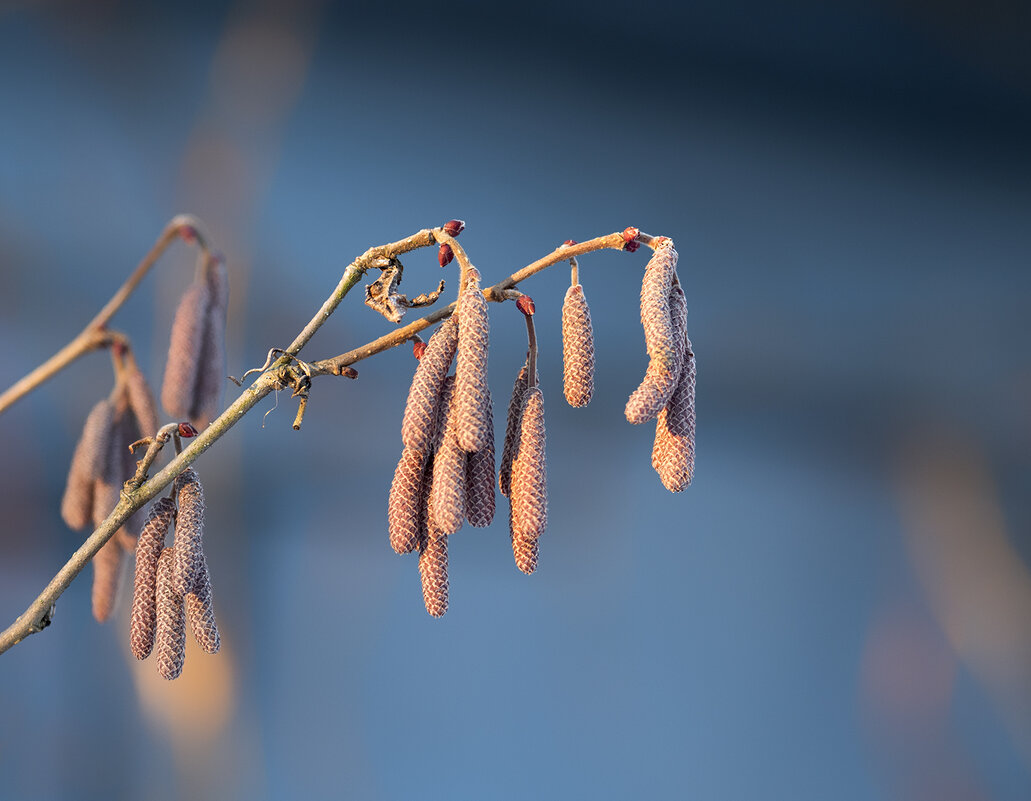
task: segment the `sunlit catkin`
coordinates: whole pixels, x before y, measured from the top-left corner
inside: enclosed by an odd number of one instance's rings
[[[670,315],[669,296],[676,271],[678,256],[671,240],[665,239],[656,248],[645,269],[641,293],[641,317],[649,359],[665,370],[675,372],[675,339]]]
[[[527,387],[527,365],[523,365],[514,384],[507,412],[506,429],[498,475],[498,481],[499,489],[502,495],[508,497],[510,492],[512,460],[518,444],[520,420]]]
[[[461,527],[465,516],[466,494],[466,464],[467,454],[459,445],[455,422],[455,405],[454,379],[449,377],[444,385],[441,397],[438,425],[438,439],[435,451],[433,473],[429,501],[430,528],[435,528],[445,535],[456,533]]]
[[[531,387],[526,392],[521,419],[518,445],[512,461],[511,483],[512,525],[513,534],[531,540],[536,539],[545,530],[547,522],[547,496],[545,448],[546,438],[544,415],[543,395],[539,387]]]
[[[97,621],[103,623],[109,618],[115,604],[120,576],[123,549],[117,538],[113,537],[106,542],[92,559],[94,571],[92,590],[92,612]]]
[[[139,661],[147,658],[153,649],[156,621],[156,594],[158,563],[166,534],[171,524],[175,511],[175,502],[169,498],[161,498],[152,507],[138,539],[135,561],[134,589],[130,623],[130,647],[133,654]]]
[[[589,403],[593,394],[594,383],[595,356],[593,330],[590,312],[581,284],[575,284],[567,289],[562,308],[562,321],[564,396],[571,407],[582,407]]]
[[[76,530],[83,529],[92,522],[93,511],[94,485],[106,464],[114,410],[109,400],[105,399],[97,403],[88,415],[81,435],[74,452],[61,505],[61,516],[68,526]]]
[[[203,490],[196,473],[192,468],[187,468],[175,481],[177,496],[178,511],[175,527],[175,559],[173,575],[173,584],[176,594],[181,598],[196,588],[205,563],[203,551],[203,542],[205,507]]]
[[[682,290],[678,285],[671,288],[669,303],[674,349],[672,368],[668,370],[655,360],[650,361],[645,377],[640,386],[632,393],[625,407],[625,418],[633,424],[640,424],[654,419],[668,403],[678,385],[684,358],[684,342],[686,337],[687,313],[686,299]]]
[[[695,403],[696,363],[688,340],[687,346],[688,350],[678,386],[669,403],[657,419],[655,443],[653,449],[653,464],[665,487],[673,493],[682,491],[690,485],[693,479],[695,452],[695,428],[696,424]]]
[[[510,537],[515,564],[520,571],[527,575],[533,574],[537,568],[539,552],[539,538],[531,538],[510,532]]]
[[[420,547],[419,568],[425,606],[428,613],[434,617],[441,617],[446,613],[448,606],[449,587],[448,570],[448,536],[440,532],[431,530]]]
[[[220,648],[220,637],[215,619],[211,586],[207,569],[205,564],[200,574],[196,588],[185,596],[184,601],[186,616],[195,640],[207,654],[216,654]]]
[[[481,450],[468,454],[466,461],[466,518],[472,526],[482,528],[490,525],[494,517],[496,509],[496,499],[494,478],[495,464],[494,437],[490,436]],[[488,411],[492,418],[492,402],[488,391]]]
[[[486,447],[487,440],[493,437],[493,424],[491,414],[487,376],[489,333],[488,304],[480,289],[479,274],[473,267],[468,272],[468,281],[460,296],[456,313],[459,319],[458,342],[453,412],[458,444],[465,452],[476,452]]]
[[[440,326],[430,338],[416,369],[412,380],[402,422],[402,440],[405,446],[425,455],[432,449],[436,432],[436,424],[442,388],[456,351],[458,339],[458,320],[453,316]]]
[[[185,615],[182,596],[175,591],[175,560],[174,547],[165,547],[160,555],[157,573],[155,647],[158,673],[161,677],[169,680],[177,678],[181,674],[185,656]]]
[[[424,472],[425,455],[415,449],[405,447],[395,471],[388,499],[388,522],[389,540],[392,547],[399,554],[409,553],[416,549],[418,543],[420,504]]]

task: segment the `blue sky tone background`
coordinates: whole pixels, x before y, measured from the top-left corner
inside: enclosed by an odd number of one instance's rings
[[[126,610],[102,628],[90,618],[88,576],[60,599],[53,627],[0,657],[0,762],[5,798],[363,798],[1027,799],[1031,785],[1031,373],[1027,356],[1031,237],[1031,57],[1028,8],[1017,4],[757,2],[640,5],[525,3],[514,13],[456,1],[443,6],[287,4],[7,4],[0,13],[0,335],[0,382],[6,386],[62,346],[103,304],[176,212],[201,216],[231,269],[230,372],[239,374],[294,337],[359,252],[457,216],[469,223],[461,243],[492,282],[572,238],[581,240],[632,225],[676,239],[699,367],[697,481],[683,496],[668,495],[649,466],[652,431],[626,425],[621,408],[646,366],[637,300],[646,253],[597,253],[580,261],[599,349],[596,400],[576,411],[562,401],[559,312],[569,273],[559,265],[523,286],[536,300],[547,414],[551,509],[538,574],[527,579],[513,567],[504,521],[456,535],[451,547],[452,608],[441,622],[424,613],[414,557],[397,557],[386,542],[385,507],[413,359],[405,347],[361,364],[358,382],[319,380],[299,434],[286,396],[254,411],[197,464],[209,501],[208,549],[224,651],[217,658],[190,652],[182,679],[168,685],[128,654]],[[68,462],[85,415],[112,383],[107,356],[91,354],[0,418],[0,617],[16,617],[82,540],[57,514]],[[131,335],[152,382],[159,384],[174,305],[192,267],[192,254],[176,245],[113,323]],[[383,334],[391,325],[351,297],[304,352],[312,359],[336,354]],[[521,316],[511,304],[492,306],[491,383],[496,399],[506,399],[526,345]],[[405,291],[429,291],[442,274],[429,250],[406,258]]]

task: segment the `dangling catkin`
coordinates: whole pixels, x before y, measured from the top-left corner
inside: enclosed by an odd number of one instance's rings
[[[152,507],[138,539],[135,564],[134,590],[130,624],[130,646],[133,654],[139,661],[147,658],[153,649],[156,621],[156,593],[158,564],[166,533],[171,524],[175,509],[174,500],[166,497],[158,500]]]
[[[200,348],[196,355],[198,362],[196,385],[189,416],[198,429],[206,427],[219,413],[226,372],[225,330],[229,296],[228,276],[225,264],[220,258],[211,258],[206,265],[204,278],[208,288],[208,302]]]
[[[210,288],[205,280],[195,280],[183,295],[176,311],[171,331],[170,342],[161,393],[162,403],[167,412],[175,418],[184,419],[190,418],[194,408],[203,345],[210,298]]]
[[[432,449],[436,432],[436,424],[442,386],[455,355],[458,339],[458,320],[453,315],[431,336],[413,377],[402,422],[402,439],[404,446],[426,455]]]
[[[531,540],[536,539],[545,530],[547,522],[547,497],[545,449],[546,437],[544,416],[543,395],[539,387],[531,387],[526,392],[521,419],[518,446],[512,461],[511,480],[512,530],[515,535]]]
[[[510,537],[515,563],[518,569],[526,575],[530,575],[534,573],[537,567],[539,552],[539,538],[531,539],[527,537],[510,532]]]
[[[459,445],[455,422],[455,380],[450,376],[445,382],[441,395],[438,425],[438,439],[434,457],[434,466],[429,502],[430,527],[435,528],[445,535],[456,533],[461,527],[465,516],[466,494],[466,464],[467,454]]]
[[[399,554],[409,553],[416,549],[418,542],[420,504],[424,473],[424,464],[426,460],[424,454],[414,449],[405,447],[403,451],[395,472],[388,499],[388,522],[389,540],[392,547]]]
[[[653,452],[653,464],[665,487],[673,493],[683,491],[691,484],[693,477],[695,450],[695,401],[696,363],[688,340],[686,360],[679,383],[668,405],[659,416],[656,426],[656,437]]]
[[[425,606],[427,611],[431,616],[440,617],[446,613],[448,606],[449,583],[448,576],[448,535],[431,530],[420,548],[419,567]]]
[[[130,410],[135,418],[141,436],[154,436],[158,428],[158,417],[154,397],[150,387],[145,377],[136,364],[134,360],[131,360],[126,371],[126,388]]]
[[[94,499],[94,483],[103,471],[107,458],[114,410],[110,401],[104,399],[96,404],[87,417],[83,430],[74,452],[61,505],[61,516],[68,526],[76,530],[83,529],[92,522]]]
[[[207,568],[205,563],[202,567],[196,588],[185,596],[184,602],[186,615],[195,640],[207,654],[216,654],[220,648],[220,636],[218,631],[214,613],[211,585]]]
[[[169,680],[177,678],[181,673],[185,656],[185,617],[182,596],[175,591],[175,560],[174,547],[165,547],[160,555],[157,574],[155,647],[158,673],[161,677]]]
[[[518,445],[519,428],[527,385],[527,367],[524,363],[514,384],[507,413],[506,429],[499,469],[498,478],[499,489],[502,495],[508,497],[510,492],[512,460]]]
[[[590,312],[581,284],[576,284],[567,289],[562,308],[562,326],[564,381],[564,396],[571,407],[582,407],[589,403],[593,394],[595,359],[593,331]]]
[[[494,478],[495,464],[495,451],[493,434],[487,438],[486,446],[478,451],[468,454],[466,461],[466,484],[467,488],[466,507],[466,517],[472,526],[482,528],[490,525],[495,515],[496,502]],[[488,415],[492,420],[492,403],[489,391],[487,397]]]
[[[625,408],[625,416],[631,424],[640,424],[655,418],[668,403],[678,384],[684,358],[684,344],[688,314],[686,300],[682,290],[678,285],[671,288],[669,303],[673,340],[675,350],[672,369],[668,371],[655,360],[650,361],[643,383],[631,394]]]
[[[487,370],[489,339],[488,304],[480,289],[479,274],[474,268],[468,270],[468,281],[460,296],[456,313],[459,319],[457,364],[456,365],[453,415],[458,445],[466,452],[476,452],[486,447],[487,440],[493,436],[493,424],[490,412]]]
[[[120,576],[122,556],[122,547],[114,536],[106,542],[92,559],[94,574],[92,589],[92,611],[96,620],[101,623],[106,621],[114,608]]]
[[[203,542],[205,505],[203,491],[196,472],[191,468],[187,468],[176,480],[178,512],[176,520],[174,541],[175,549],[175,559],[173,575],[173,586],[177,595],[181,598],[196,589],[205,563],[203,551]]]
[[[675,339],[669,308],[669,297],[675,274],[678,256],[671,240],[667,239],[657,246],[645,269],[641,293],[641,318],[645,336],[647,352],[650,359],[667,372],[675,372]]]

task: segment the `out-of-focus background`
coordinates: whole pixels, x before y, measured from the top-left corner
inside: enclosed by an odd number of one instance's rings
[[[576,411],[562,401],[559,311],[569,272],[560,265],[523,286],[536,300],[547,411],[551,507],[538,573],[527,579],[512,564],[502,503],[496,524],[453,537],[451,611],[439,622],[424,613],[414,557],[397,557],[386,542],[385,507],[413,359],[407,346],[360,365],[359,381],[320,379],[299,434],[286,396],[256,409],[197,464],[209,502],[208,552],[224,649],[216,658],[190,650],[182,679],[168,684],[128,654],[126,600],[110,625],[91,620],[87,574],[60,599],[52,627],[0,657],[0,798],[271,799],[339,796],[366,799],[1026,799],[1031,797],[1031,269],[1031,13],[1027,4],[879,0],[624,4],[527,2],[508,12],[465,0],[442,4],[216,3],[5,3],[0,14],[0,381],[7,386],[81,330],[178,211],[200,215],[230,269],[229,372],[238,375],[293,338],[360,251],[457,216],[469,223],[461,242],[491,282],[571,239],[581,240],[632,225],[677,240],[699,368],[697,480],[683,496],[666,493],[648,464],[653,432],[626,424],[621,408],[646,367],[637,298],[646,253],[599,253],[580,262],[599,352],[596,400]],[[110,387],[109,357],[93,353],[0,417],[0,617],[5,625],[22,611],[84,537],[63,526],[57,511],[71,451],[87,411]],[[193,268],[193,253],[176,244],[113,323],[131,335],[150,378],[159,385],[174,305]],[[390,330],[355,294],[308,346],[311,359],[337,354]],[[504,400],[526,348],[521,315],[509,304],[492,308],[491,386]],[[430,250],[406,258],[405,291],[429,291],[442,274]]]

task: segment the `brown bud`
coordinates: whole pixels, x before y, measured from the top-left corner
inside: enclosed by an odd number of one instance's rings
[[[496,508],[496,501],[494,480],[495,460],[495,451],[492,427],[490,434],[486,441],[485,447],[468,455],[466,462],[466,485],[467,489],[466,506],[466,518],[472,526],[480,528],[486,527],[492,522]],[[488,391],[488,414],[492,421],[492,402]]]
[[[220,648],[220,638],[214,614],[212,593],[209,575],[205,564],[200,576],[195,590],[187,594],[184,599],[184,605],[187,619],[196,641],[207,654],[216,654]]]
[[[417,360],[421,360],[425,351],[427,347],[427,343],[421,340],[416,340],[418,341],[413,342],[413,355]]]
[[[489,340],[489,327],[488,304],[480,289],[477,272],[470,269],[468,282],[460,298],[457,311],[459,320],[458,345],[453,405],[453,423],[455,427],[458,445],[466,452],[475,452],[484,448],[488,439],[493,437],[493,423],[491,415],[487,375]]]
[[[173,580],[176,594],[181,597],[196,589],[205,561],[202,544],[204,529],[205,505],[203,490],[196,472],[191,468],[187,468],[175,481],[178,509],[176,520],[174,541],[175,557]]]
[[[595,359],[593,330],[590,312],[583,290],[582,285],[576,284],[567,289],[562,309],[562,326],[564,381],[564,396],[571,407],[582,407],[589,403],[593,395]]]
[[[160,555],[157,574],[155,644],[158,674],[169,681],[176,678],[181,674],[185,656],[185,616],[182,596],[175,592],[175,560],[174,547],[165,547]]]
[[[401,433],[404,446],[428,455],[433,444],[437,425],[437,417],[442,387],[457,348],[458,336],[458,319],[452,315],[431,337],[414,373],[403,417]]]
[[[420,549],[419,567],[426,610],[431,616],[440,617],[446,613],[448,606],[449,583],[448,576],[448,536],[431,532],[426,541]]]
[[[572,246],[578,244],[577,240],[567,239],[562,243],[566,246]]]
[[[156,592],[158,563],[166,534],[171,524],[175,511],[175,502],[166,497],[158,500],[151,508],[138,540],[135,562],[134,587],[130,627],[130,646],[133,654],[139,661],[147,658],[153,649],[156,621]]]
[[[61,505],[61,515],[68,526],[76,530],[83,529],[92,521],[95,480],[100,476],[106,464],[114,412],[112,404],[105,398],[95,405],[88,416],[74,452]]]
[[[511,480],[512,530],[514,535],[536,540],[545,529],[547,522],[547,495],[545,447],[546,441],[543,395],[539,387],[531,387],[526,391],[521,420],[518,447],[513,457]]]
[[[429,528],[445,535],[456,533],[461,528],[465,514],[466,496],[466,452],[460,447],[456,422],[454,379],[449,377],[444,386],[442,394],[438,422],[438,432],[429,502]]]
[[[423,453],[410,448],[405,448],[396,468],[388,499],[388,528],[390,544],[397,553],[402,554],[409,553],[417,548],[420,522],[419,518],[426,457]]]
[[[446,243],[441,243],[438,250],[438,261],[441,268],[445,267],[453,260],[454,254],[450,245]]]
[[[526,316],[531,316],[535,314],[535,307],[533,299],[529,296],[524,294],[517,297],[516,304],[517,308]]]
[[[457,219],[453,219],[444,224],[443,229],[445,233],[452,237],[456,237],[465,229],[465,222]]]

